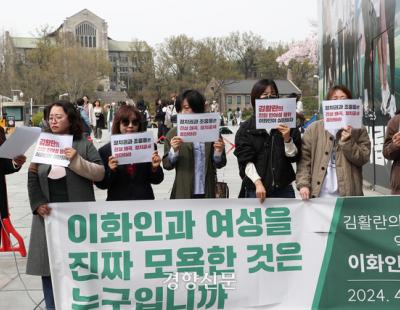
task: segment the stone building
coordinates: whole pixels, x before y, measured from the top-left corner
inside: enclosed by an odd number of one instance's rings
[[[105,91],[110,89],[120,91],[127,90],[130,86],[130,80],[129,76],[137,69],[138,57],[148,60],[151,59],[151,51],[146,42],[140,41],[117,41],[108,37],[108,26],[106,21],[87,9],[85,9],[65,19],[63,23],[53,32],[48,35],[55,38],[59,35],[64,34],[72,34],[77,42],[83,46],[89,48],[96,48],[101,49],[107,52],[109,60],[112,65],[112,74],[103,82]],[[36,47],[38,39],[30,37],[13,37],[6,33],[9,41],[13,46],[19,58],[24,62],[25,56],[27,51]]]

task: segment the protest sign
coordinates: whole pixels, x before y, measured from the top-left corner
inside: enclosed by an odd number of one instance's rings
[[[136,201],[134,209],[131,202],[107,202],[50,204],[53,212],[46,219],[46,230],[52,278],[57,309],[117,307],[121,309],[144,308],[155,303],[159,309],[199,309],[203,308],[218,309],[332,309],[359,308],[397,309],[400,305],[400,289],[397,281],[400,270],[398,250],[400,243],[400,196],[370,197],[315,199],[306,202],[294,199],[267,199],[264,207],[255,199],[208,200]]]
[[[31,145],[35,143],[40,135],[41,131],[40,127],[31,127],[24,126],[20,127],[16,127],[14,132],[0,147],[0,158],[7,158],[12,159],[17,156],[23,154],[28,150]]]
[[[121,165],[146,162],[151,162],[152,155],[154,151],[154,140],[152,132],[141,132],[139,133],[135,133],[115,135],[111,135],[111,143],[112,155],[118,159],[118,164]]]
[[[181,113],[177,115],[177,135],[182,138],[184,142],[216,142],[219,138],[219,131],[220,117],[218,113],[204,113],[182,114]]]
[[[256,129],[264,129],[268,130],[277,128],[278,124],[284,124],[291,128],[296,128],[296,102],[295,98],[284,98],[280,99],[256,99]]]
[[[326,130],[337,130],[349,125],[356,129],[361,128],[362,124],[363,109],[361,99],[351,99],[347,100],[327,100],[323,101],[322,106],[323,108],[324,126]]]
[[[41,133],[37,142],[33,157],[31,162],[38,163],[67,167],[70,162],[65,155],[64,149],[68,147],[72,147],[73,135],[61,135],[46,133]]]

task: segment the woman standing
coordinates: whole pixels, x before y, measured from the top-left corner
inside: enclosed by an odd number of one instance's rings
[[[32,163],[29,168],[28,177],[28,192],[33,215],[28,258],[27,267],[27,274],[42,276],[43,290],[47,309],[55,309],[54,302],[44,224],[44,218],[50,214],[51,209],[47,204],[58,202],[70,202],[95,201],[93,186],[93,181],[101,181],[104,176],[104,168],[99,155],[93,144],[83,137],[82,130],[82,121],[78,112],[71,103],[64,101],[59,101],[49,106],[49,114],[47,120],[51,133],[58,135],[73,135],[73,146],[65,149],[65,156],[71,161],[67,168],[52,165]]]
[[[215,193],[216,169],[226,166],[226,158],[224,144],[221,138],[217,141],[213,142],[199,143],[184,143],[181,137],[177,136],[177,128],[173,127],[167,134],[164,145],[163,167],[167,170],[175,169],[176,174],[171,194],[171,199],[210,198],[215,198]],[[181,102],[180,107],[177,107],[177,111],[183,114],[204,113],[205,109],[205,100],[202,94],[195,90],[187,90],[176,101]]]
[[[101,142],[102,136],[102,129],[105,128],[105,121],[103,111],[103,109],[99,100],[97,100],[94,102],[94,106],[93,110],[95,118],[96,123],[94,131],[95,139],[96,137],[97,142]]]
[[[239,198],[258,198],[262,204],[266,197],[285,198],[294,198],[295,194],[291,184],[295,179],[295,173],[291,164],[296,162],[300,159],[301,143],[301,137],[298,128],[291,129],[285,125],[278,125],[277,129],[273,129],[269,132],[264,129],[256,129],[256,121],[255,112],[253,114],[250,119],[242,123],[236,135],[235,140],[236,149],[234,153],[238,161],[240,175],[242,179],[242,186],[239,194]],[[256,99],[260,99],[279,98],[278,90],[274,81],[270,79],[264,79],[257,82],[253,87],[251,93],[251,103],[254,111]]]
[[[107,189],[107,201],[124,200],[146,200],[155,198],[151,184],[158,184],[162,182],[164,177],[162,168],[160,167],[161,159],[157,151],[153,152],[151,163],[141,163],[125,165],[118,165],[118,159],[112,156],[111,147],[111,143],[108,143],[100,148],[99,152],[103,162],[106,172],[103,180],[95,184],[102,189]],[[118,110],[115,115],[112,128],[112,134],[124,134],[145,131],[139,110],[132,106],[125,105]]]
[[[347,126],[337,131],[329,130],[325,130],[323,120],[319,120],[311,124],[306,130],[304,134],[302,148],[302,157],[298,165],[296,182],[302,199],[306,200],[310,198],[321,197],[358,196],[363,196],[362,183],[363,179],[362,174],[362,166],[369,161],[371,146],[368,134],[365,128],[357,129]],[[352,99],[351,93],[345,86],[339,85],[333,87],[328,91],[327,100],[339,100]]]
[[[394,161],[392,163],[390,177],[390,181],[391,191],[392,195],[400,195],[400,114],[398,113],[392,118],[391,118],[387,125],[385,140],[383,150],[383,154],[386,159]]]

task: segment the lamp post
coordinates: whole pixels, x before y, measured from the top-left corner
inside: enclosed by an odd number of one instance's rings
[[[24,95],[22,91],[18,89],[11,89],[12,97],[13,97],[13,101],[18,101],[22,99]]]

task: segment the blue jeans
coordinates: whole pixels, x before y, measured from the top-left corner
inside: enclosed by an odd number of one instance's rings
[[[42,276],[42,283],[43,291],[46,307],[47,310],[55,310],[55,304],[54,300],[52,284],[50,276]]]
[[[290,184],[286,187],[282,188],[276,188],[266,193],[266,197],[269,198],[295,198],[295,193],[293,188]],[[256,198],[256,192],[255,190],[245,191],[245,197],[248,198]]]

